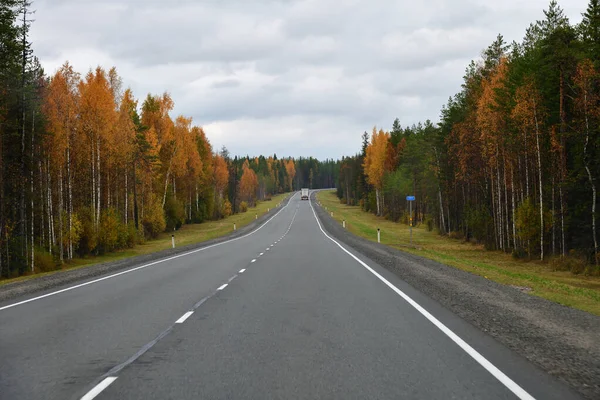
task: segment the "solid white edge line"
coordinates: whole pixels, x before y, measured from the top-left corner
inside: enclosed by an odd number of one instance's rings
[[[242,269],[238,272],[240,273],[244,273],[246,269]]]
[[[180,324],[184,322],[187,318],[193,314],[193,311],[188,311],[177,320],[176,323]]]
[[[432,323],[491,374],[521,400],[534,400],[536,399],[518,385],[467,343],[421,306],[410,297],[403,292],[349,251],[338,242],[327,234],[323,229],[316,214],[311,201],[309,201],[313,214],[322,233],[336,245],[384,283]]]
[[[58,294],[75,289],[89,285],[112,278],[145,268],[151,266],[168,261],[192,254],[211,248],[242,239],[251,235],[257,232],[265,226],[289,205],[289,201],[283,208],[255,230],[243,236],[197,249],[170,257],[159,260],[143,265],[127,270],[123,271],[100,278],[87,282],[72,286],[56,291],[52,292],[15,303],[0,307],[0,311],[35,301]],[[293,195],[292,198],[296,196],[297,195]]]
[[[229,284],[224,284],[221,286],[216,290],[220,291],[227,287],[228,285]]]
[[[81,400],[91,400],[93,399],[111,384],[118,378],[116,377],[107,377],[82,397]]]

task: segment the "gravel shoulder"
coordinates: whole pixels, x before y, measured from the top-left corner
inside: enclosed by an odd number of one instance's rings
[[[213,239],[172,249],[168,249],[153,253],[131,257],[120,260],[94,264],[76,269],[56,272],[45,276],[33,277],[29,279],[5,284],[0,287],[0,303],[19,297],[45,291],[69,284],[79,283],[147,263],[229,240],[240,237],[249,233],[261,225],[281,210],[289,202],[290,196],[281,202],[281,207],[272,209],[247,225],[228,235]]]
[[[505,345],[522,355],[546,372],[569,385],[587,399],[600,399],[600,317],[578,310],[573,309],[524,293],[516,288],[499,284],[481,277],[446,265],[361,238],[344,229],[316,204],[311,193],[314,208],[325,230],[337,239],[381,265],[418,290]]]

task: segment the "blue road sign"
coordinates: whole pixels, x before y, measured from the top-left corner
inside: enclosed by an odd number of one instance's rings
[[[415,200],[415,196],[407,196],[406,199],[408,201],[413,201]]]

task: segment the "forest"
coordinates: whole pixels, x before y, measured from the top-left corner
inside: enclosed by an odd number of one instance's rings
[[[340,200],[394,221],[409,223],[407,195],[415,195],[412,224],[424,224],[427,228],[455,238],[484,244],[487,249],[508,252],[517,258],[563,260],[566,267],[576,273],[599,273],[600,254],[598,240],[598,178],[600,174],[600,0],[590,0],[580,24],[572,25],[556,1],[551,1],[543,19],[530,24],[521,43],[506,43],[502,34],[476,59],[467,66],[461,90],[442,107],[438,124],[430,121],[403,127],[396,118],[390,132],[374,127],[371,133],[363,133],[363,146],[354,157],[344,157],[341,163],[337,188]],[[583,260],[586,267],[580,268],[581,263],[570,264],[570,260]]]
[[[48,76],[33,53],[29,37],[33,11],[31,3],[25,0],[0,0],[0,279],[62,268],[74,258],[100,254],[134,246],[167,230],[179,229],[182,225],[223,218],[233,213],[242,212],[274,194],[292,191],[302,187],[334,187],[339,169],[339,162],[331,160],[319,161],[313,158],[279,158],[275,155],[254,157],[230,155],[227,149],[213,149],[203,129],[186,116],[172,116],[174,101],[168,93],[149,94],[140,101],[125,84],[115,68],[96,67],[81,75],[68,62]]]

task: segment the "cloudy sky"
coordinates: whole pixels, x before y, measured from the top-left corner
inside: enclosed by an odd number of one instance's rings
[[[529,23],[541,18],[549,0],[261,0],[35,0],[33,6],[37,10],[32,30],[34,50],[49,75],[68,59],[81,74],[98,65],[108,68],[114,66],[138,98],[169,91],[175,102],[173,117],[180,114],[193,117],[195,124],[203,126],[215,149],[225,145],[231,153],[241,155],[276,154],[280,156],[312,156],[322,159],[355,154],[360,146],[360,134],[374,125],[388,130],[396,116],[405,125],[428,119],[437,122],[440,108],[460,87],[465,66],[501,33],[508,42],[521,39]],[[561,0],[561,5],[572,22],[579,22],[588,0]]]

